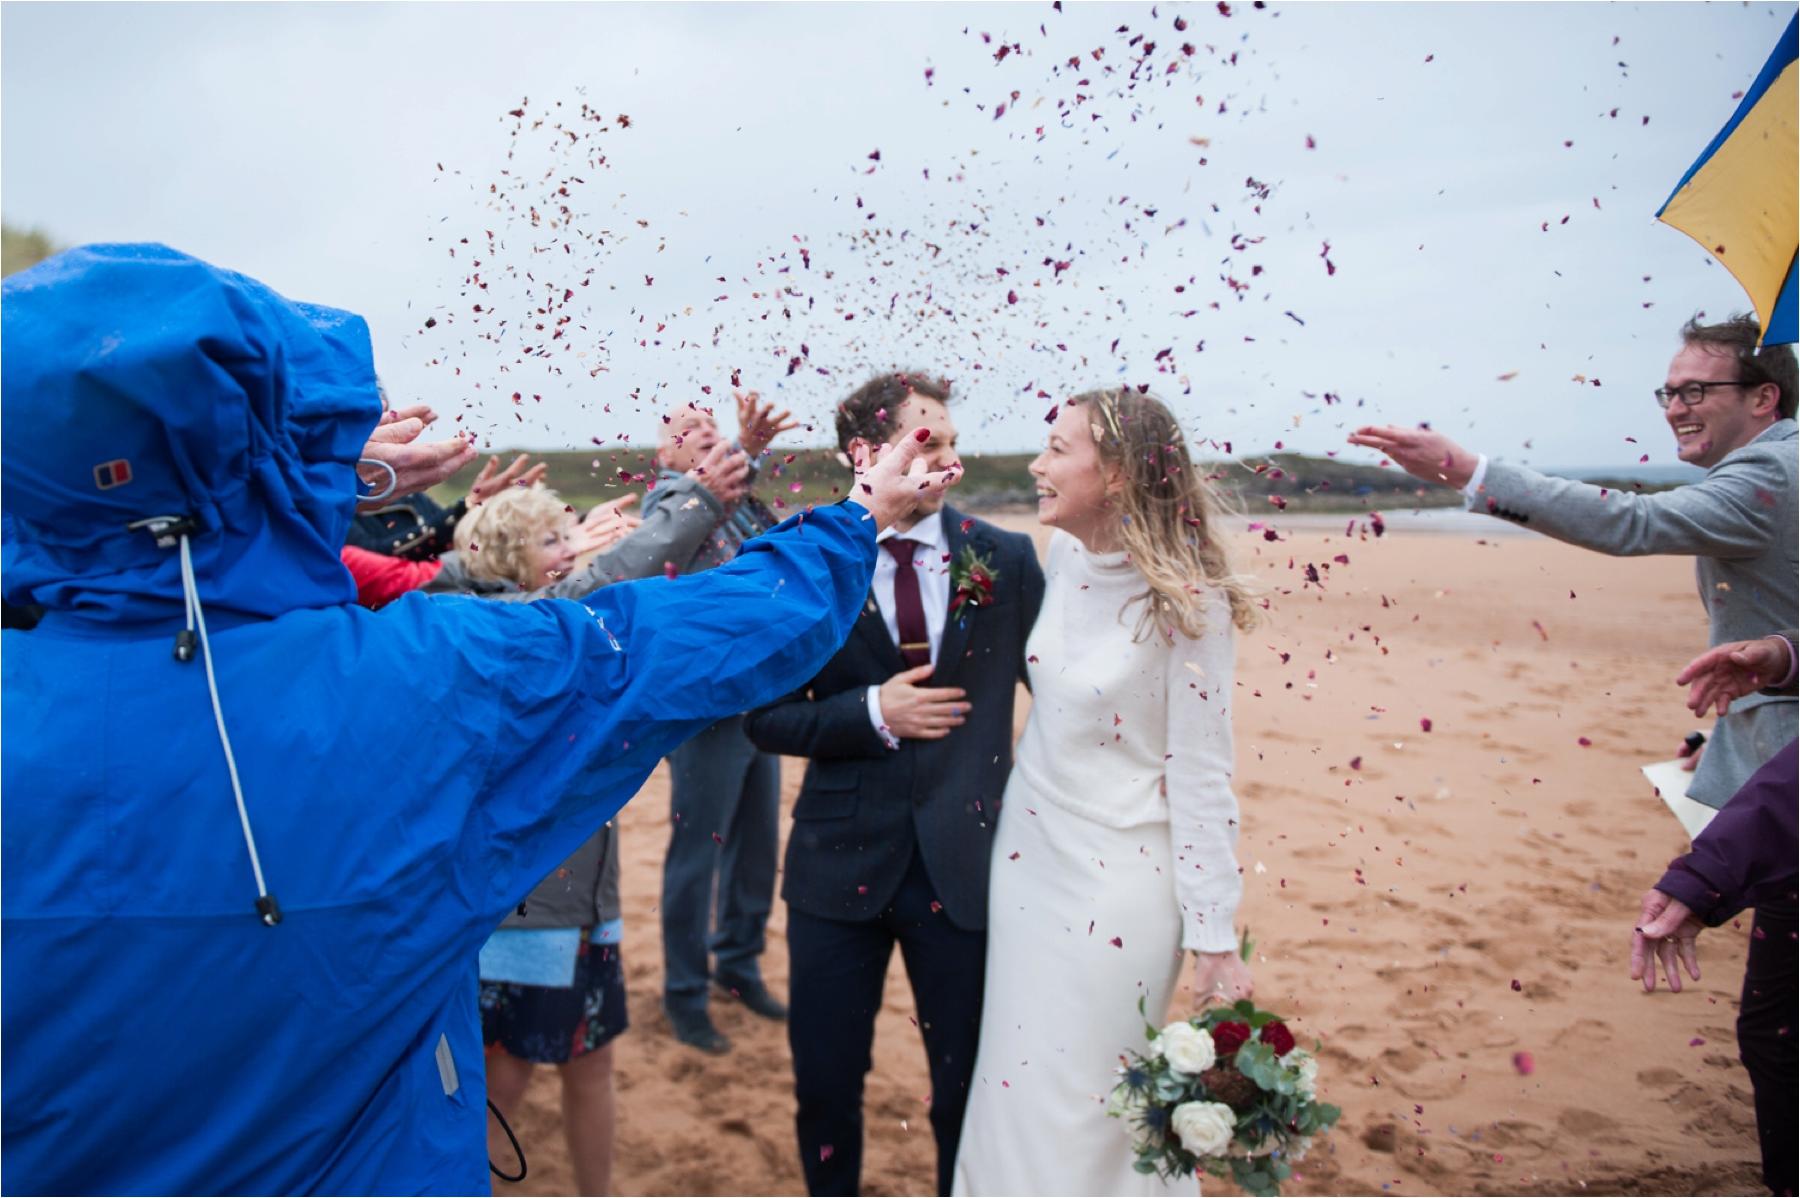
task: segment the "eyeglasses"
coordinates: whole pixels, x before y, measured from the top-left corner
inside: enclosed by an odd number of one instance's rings
[[[1699,381],[1689,382],[1674,388],[1665,387],[1656,389],[1653,394],[1661,408],[1667,410],[1678,397],[1686,408],[1695,408],[1705,401],[1707,389],[1718,387],[1747,387],[1758,385],[1742,380],[1726,381]]]

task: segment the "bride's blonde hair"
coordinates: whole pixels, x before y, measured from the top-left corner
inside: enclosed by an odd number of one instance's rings
[[[1090,413],[1089,423],[1101,466],[1118,470],[1123,485],[1113,500],[1121,515],[1120,536],[1134,566],[1148,582],[1148,589],[1125,606],[1141,605],[1133,640],[1147,640],[1154,629],[1172,641],[1171,626],[1191,638],[1204,632],[1205,588],[1217,588],[1227,598],[1233,624],[1243,631],[1252,628],[1259,618],[1250,581],[1234,572],[1217,527],[1225,505],[1215,488],[1193,465],[1182,430],[1170,410],[1157,398],[1128,388],[1085,392],[1067,402]]]

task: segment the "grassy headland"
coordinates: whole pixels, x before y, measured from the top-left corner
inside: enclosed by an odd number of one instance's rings
[[[1277,511],[1348,512],[1389,508],[1440,507],[1459,503],[1458,493],[1446,487],[1420,484],[1398,471],[1294,454],[1278,453],[1202,464],[1209,476],[1252,517]],[[647,450],[614,449],[535,453],[533,458],[549,465],[547,483],[578,508],[618,497],[625,489],[642,489],[644,475],[654,473]],[[843,496],[848,476],[833,450],[811,449],[771,455],[755,491],[780,514],[812,504],[833,502]],[[966,457],[966,475],[956,489],[954,503],[969,511],[989,511],[1028,506],[1036,500],[1027,467],[1034,454],[1016,453]],[[461,495],[475,475],[473,466],[441,489],[446,499]]]

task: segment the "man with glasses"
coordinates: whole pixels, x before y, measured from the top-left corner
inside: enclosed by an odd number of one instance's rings
[[[1416,478],[1461,488],[1470,507],[1569,542],[1612,555],[1695,554],[1698,588],[1710,619],[1710,646],[1753,638],[1795,624],[1800,563],[1796,554],[1796,364],[1792,346],[1758,346],[1761,326],[1752,317],[1734,317],[1717,325],[1688,321],[1664,386],[1654,392],[1677,443],[1678,457],[1709,472],[1694,484],[1650,495],[1614,490],[1550,476],[1516,465],[1493,462],[1428,429],[1361,427],[1348,440],[1380,451]],[[1797,708],[1794,697],[1754,694],[1719,719],[1688,794],[1713,809],[1721,807],[1760,765],[1796,736]]]

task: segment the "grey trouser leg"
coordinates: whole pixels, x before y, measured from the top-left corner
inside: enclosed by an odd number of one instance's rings
[[[704,1006],[709,975],[708,952],[717,877],[720,932],[715,945],[727,972],[737,977],[757,977],[756,959],[762,951],[765,925],[772,904],[777,838],[778,762],[756,750],[743,732],[741,717],[731,717],[703,731],[671,753],[671,839],[665,860],[661,909],[665,960],[665,1002],[672,1007]]]

